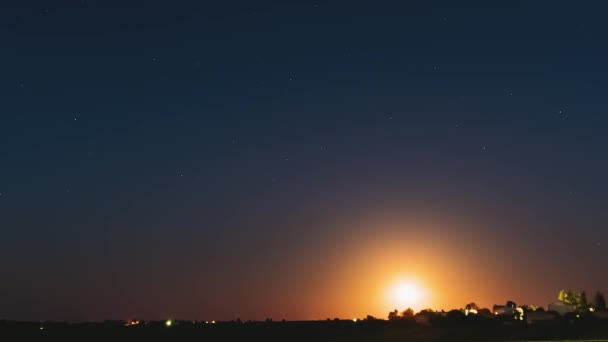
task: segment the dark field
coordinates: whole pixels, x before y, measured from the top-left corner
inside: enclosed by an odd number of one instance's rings
[[[48,339],[55,337],[115,337],[134,338],[139,337],[172,340],[176,337],[186,337],[209,341],[390,341],[543,341],[566,340],[608,340],[608,321],[558,321],[544,326],[476,320],[469,320],[457,322],[435,322],[433,326],[421,326],[412,321],[319,321],[297,322],[252,322],[248,323],[222,322],[210,324],[175,321],[172,327],[166,327],[163,322],[150,322],[128,327],[122,322],[90,323],[85,324],[0,322],[0,338],[13,337],[38,337]]]

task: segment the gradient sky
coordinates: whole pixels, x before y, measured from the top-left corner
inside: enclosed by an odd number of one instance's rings
[[[383,317],[397,305],[386,300],[386,289],[402,278],[415,280],[427,294],[414,308],[457,309],[472,301],[486,307],[512,300],[520,304],[548,305],[562,288],[608,291],[608,228],[608,77],[608,5],[603,1],[208,1],[25,1],[0,2],[0,202],[1,318],[89,320],[138,318],[235,319],[318,319],[372,315]]]

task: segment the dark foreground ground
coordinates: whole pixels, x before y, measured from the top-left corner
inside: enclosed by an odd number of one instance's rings
[[[7,337],[37,337],[56,341],[56,337],[79,337],[83,338],[104,337],[117,337],[129,339],[141,338],[170,341],[180,337],[186,337],[204,341],[523,341],[588,340],[608,340],[608,321],[568,321],[562,320],[540,325],[529,325],[518,322],[505,322],[464,320],[455,322],[435,322],[432,327],[416,325],[413,321],[321,321],[299,322],[263,322],[243,323],[229,322],[212,324],[185,322],[176,322],[170,327],[166,327],[163,322],[153,322],[127,327],[121,322],[75,324],[55,323],[25,323],[0,321],[0,340],[8,341]]]

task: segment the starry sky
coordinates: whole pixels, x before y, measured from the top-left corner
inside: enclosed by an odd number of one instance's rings
[[[452,309],[475,300],[483,308],[513,300],[520,304],[548,305],[562,288],[607,291],[608,233],[608,133],[608,25],[604,1],[272,1],[100,1],[25,1],[0,3],[0,198],[1,318],[41,320],[161,319],[166,317],[193,319],[318,319],[372,315],[384,317],[395,305],[385,300],[382,291],[399,277],[417,280],[429,295],[416,308]]]

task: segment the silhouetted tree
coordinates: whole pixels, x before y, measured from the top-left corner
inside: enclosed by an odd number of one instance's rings
[[[398,318],[399,314],[397,309],[393,310],[395,311],[389,312],[388,319],[390,320],[394,320]]]
[[[466,318],[465,314],[460,310],[452,310],[448,312],[447,311],[446,317],[451,320],[455,320],[462,319]]]
[[[414,316],[414,310],[411,308],[409,308],[405,310],[402,315],[404,319],[405,318],[413,318]]]
[[[478,315],[482,317],[491,318],[489,317],[494,317],[494,316],[491,311],[487,308],[483,308],[478,310]]]
[[[563,302],[569,304],[574,305],[578,311],[585,311],[588,309],[588,305],[585,291],[580,292],[576,291],[568,290],[561,290],[558,296],[558,299]]]
[[[580,295],[579,309],[586,311],[588,311],[589,306],[587,300],[585,291],[582,291]]]
[[[574,298],[573,291],[569,290],[561,290],[558,295],[558,300],[563,302],[566,303],[575,305],[574,304]]]
[[[593,305],[596,311],[605,311],[606,309],[606,301],[603,293],[599,291],[597,291],[593,299]]]
[[[431,310],[433,309],[428,308],[428,309],[421,310],[418,314],[419,315],[426,316],[431,315],[435,315],[435,311]]]
[[[516,303],[512,301],[508,300],[510,301],[507,301],[506,306],[508,308],[516,308]]]

